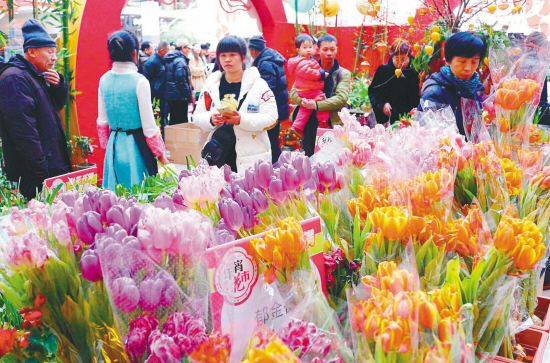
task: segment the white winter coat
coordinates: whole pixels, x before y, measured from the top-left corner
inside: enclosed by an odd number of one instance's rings
[[[248,167],[253,165],[257,160],[271,160],[271,146],[267,131],[277,125],[278,113],[275,98],[267,83],[263,80],[255,66],[244,71],[238,103],[239,105],[242,98],[246,97],[238,111],[241,116],[240,125],[234,126],[236,142],[237,166],[239,173],[243,173]],[[203,88],[193,116],[193,122],[202,129],[211,132],[206,142],[210,141],[212,135],[217,127],[212,125],[210,121],[213,114],[218,113],[217,108],[221,108],[219,89],[222,73],[218,71],[209,76]],[[212,99],[211,109],[206,110],[204,92],[209,92]]]

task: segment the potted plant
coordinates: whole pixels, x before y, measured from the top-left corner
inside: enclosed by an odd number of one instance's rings
[[[92,138],[84,136],[74,136],[70,142],[71,154],[71,161],[73,165],[73,169],[76,171],[91,168],[97,165],[93,163],[88,163],[86,157],[93,154],[93,146],[91,142]]]
[[[363,123],[366,118],[372,111],[372,109],[368,95],[368,88],[371,82],[371,80],[366,73],[359,77],[355,77],[351,84],[351,89],[349,95],[348,101],[348,105],[350,109],[350,113],[355,115],[359,121]]]

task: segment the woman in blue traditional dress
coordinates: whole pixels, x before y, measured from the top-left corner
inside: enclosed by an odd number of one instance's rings
[[[164,164],[168,163],[164,156],[165,146],[160,131],[155,122],[151,105],[151,94],[149,82],[143,75],[139,74],[137,65],[139,46],[137,37],[129,31],[117,31],[111,35],[108,41],[108,48],[113,65],[111,70],[102,76],[99,86],[97,130],[101,147],[106,150],[103,179],[103,187],[114,190],[117,184],[121,184],[127,188],[140,183],[148,176],[158,174],[158,169],[156,157]]]

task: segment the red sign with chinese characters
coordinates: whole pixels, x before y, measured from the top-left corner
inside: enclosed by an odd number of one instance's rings
[[[281,295],[274,284],[269,284],[264,281],[264,276],[259,269],[260,265],[255,252],[249,243],[252,238],[263,237],[263,233],[206,250],[206,259],[209,275],[213,321],[214,328],[223,332],[232,334],[234,338],[232,342],[233,351],[235,360],[242,352],[256,328],[262,325],[277,325],[277,321],[282,321],[289,312]],[[324,240],[321,228],[320,218],[316,217],[300,222],[308,242],[310,259],[317,269],[321,287],[325,290],[323,248]]]
[[[96,185],[98,180],[97,167],[94,167],[86,169],[61,175],[44,180],[44,187],[51,193],[60,185],[62,186],[57,193],[56,199],[62,194],[73,189],[84,190],[93,185]]]

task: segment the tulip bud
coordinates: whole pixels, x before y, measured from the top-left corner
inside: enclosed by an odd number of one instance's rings
[[[434,330],[437,321],[438,313],[436,306],[431,302],[426,300],[422,300],[419,305],[419,321],[422,326],[430,330]]]
[[[266,196],[258,189],[254,188],[251,194],[253,206],[257,214],[262,213],[268,208],[268,200]]]
[[[250,230],[254,228],[256,224],[255,221],[255,214],[254,209],[250,206],[243,206],[242,208],[243,218],[244,216],[243,222],[243,226],[245,230]]]
[[[240,207],[250,206],[251,208],[252,204],[252,199],[251,197],[246,191],[239,188],[237,192],[235,193],[234,198],[237,203],[238,203]]]
[[[127,230],[129,226],[129,222],[125,215],[125,211],[121,205],[115,205],[107,211],[106,216],[106,222],[108,225],[117,224],[123,228]]]
[[[304,185],[311,177],[312,171],[311,163],[309,157],[303,154],[299,154],[297,158],[292,162],[292,165],[297,172],[298,182],[300,186]]]
[[[136,309],[140,300],[140,294],[135,282],[132,278],[126,277],[121,277],[114,280],[111,287],[113,301],[116,307],[125,313],[130,313]]]
[[[75,190],[71,190],[61,194],[61,199],[66,205],[70,207],[74,207],[75,204],[79,197],[79,193]]]
[[[154,312],[160,304],[161,294],[165,283],[161,280],[151,278],[147,278],[140,283],[139,290],[140,298],[139,303],[141,307],[144,311]]]
[[[235,231],[239,230],[243,225],[244,221],[244,217],[242,211],[240,207],[236,202],[231,199],[226,198],[222,198],[218,203],[218,205],[221,217],[224,219],[226,225],[231,229]]]
[[[82,273],[82,277],[87,280],[94,282],[99,281],[103,278],[99,258],[95,250],[89,249],[83,253],[80,260],[80,264]]]
[[[101,221],[101,216],[96,212],[90,211],[83,214],[77,223],[77,234],[80,239],[86,244],[90,244],[94,242],[95,235],[98,233],[103,232],[103,225]]]
[[[101,215],[102,221],[106,221],[106,214],[109,209],[114,205],[117,203],[117,198],[115,194],[111,192],[105,192],[99,197],[98,201],[99,207],[99,211]]]
[[[270,180],[269,189],[268,187],[269,192],[269,196],[273,199],[274,202],[280,204],[285,202],[287,197],[286,193],[284,192],[282,180],[274,177]]]
[[[268,161],[257,160],[254,170],[254,180],[257,188],[266,189],[269,187],[270,179],[273,174],[273,165]]]

